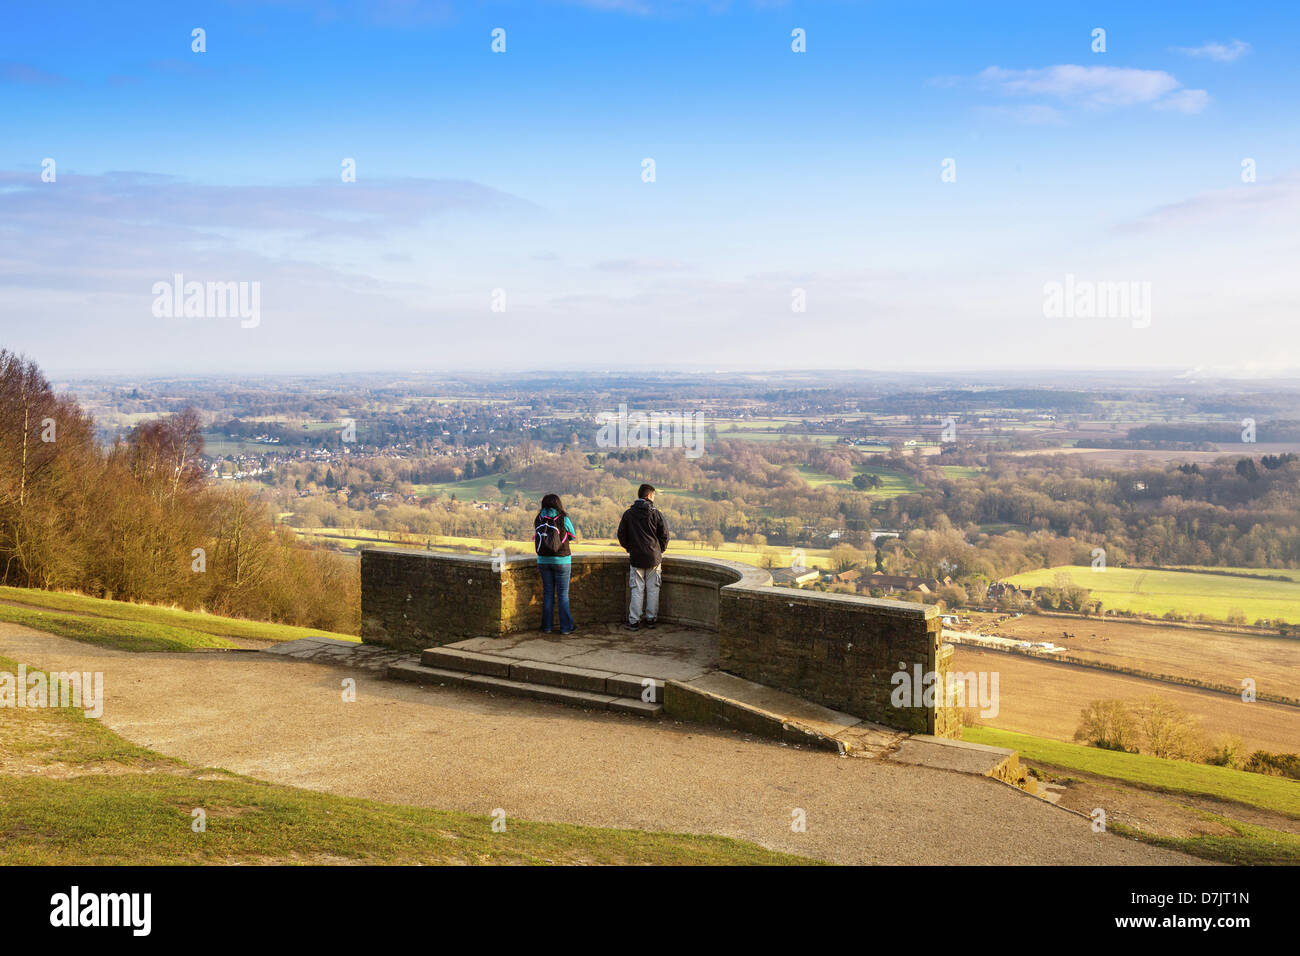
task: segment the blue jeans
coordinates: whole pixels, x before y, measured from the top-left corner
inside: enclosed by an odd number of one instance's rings
[[[561,634],[574,630],[574,623],[570,612],[569,599],[569,586],[571,571],[571,564],[538,564],[543,587],[543,618],[542,631],[551,632],[557,598],[558,602]]]

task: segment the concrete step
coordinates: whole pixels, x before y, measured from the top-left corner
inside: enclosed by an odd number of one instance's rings
[[[551,662],[517,659],[446,647],[428,648],[422,653],[420,664],[426,667],[507,679],[527,683],[608,695],[642,701],[649,682],[653,685],[652,703],[663,703],[664,681],[632,674],[613,674],[603,671]]]
[[[657,716],[663,712],[663,703],[648,703],[636,698],[508,678],[445,667],[432,667],[411,661],[395,663],[389,666],[386,673],[389,678],[425,685],[441,685],[481,689],[494,693],[593,709],[644,716]],[[458,661],[462,666],[466,663],[463,659]]]
[[[507,659],[474,652],[441,647],[435,647],[422,651],[420,663],[427,667],[453,670],[499,677],[509,677],[511,661]]]
[[[384,675],[389,679],[405,681],[425,685],[461,686],[466,675],[464,672],[424,666],[416,661],[401,661],[388,665]]]
[[[879,758],[888,754],[907,733],[866,722],[857,717],[816,704],[786,692],[715,670],[691,681],[669,681],[666,702],[668,716],[717,724],[756,735],[845,754]]]
[[[902,740],[890,758],[895,762],[924,766],[992,777],[1026,790],[1031,793],[1036,793],[1036,781],[1028,776],[1020,765],[1018,751],[965,741],[917,734]]]

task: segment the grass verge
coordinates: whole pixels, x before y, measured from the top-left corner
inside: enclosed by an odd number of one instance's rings
[[[1146,755],[1121,753],[986,727],[963,727],[962,740],[1015,749],[1025,759],[1057,767],[1082,771],[1162,792],[1207,796],[1248,805],[1300,818],[1300,783],[1281,777],[1275,777],[1222,767],[1159,758]]]
[[[317,629],[233,618],[171,608],[102,599],[79,594],[0,586],[0,601],[36,609],[87,617],[129,622],[142,625],[156,625],[160,630],[156,634],[167,640],[178,640],[191,646],[230,647],[229,641],[213,644],[194,643],[203,635],[273,641],[285,641],[314,636],[323,636],[357,642],[359,637]],[[21,610],[0,604],[0,612]],[[183,635],[170,634],[167,628],[187,632]],[[161,648],[127,648],[132,649],[191,649],[183,647]],[[18,623],[26,623],[9,617],[0,617]]]
[[[148,622],[107,619],[64,613],[0,605],[0,620],[83,642],[128,651],[154,651],[183,652],[203,648],[232,648],[237,645],[223,638],[185,628]]]
[[[492,816],[433,810],[342,797],[275,785],[212,768],[198,768],[132,744],[76,710],[4,708],[0,710],[0,865],[351,864],[574,864],[767,865],[816,863],[730,838],[600,828],[505,819],[505,832],[494,832]],[[198,808],[205,813],[203,833],[193,831]],[[16,671],[16,663],[0,658],[0,669]]]
[[[1204,818],[1223,824],[1235,832],[1233,836],[1206,835],[1191,837],[1158,836],[1118,823],[1112,823],[1108,829],[1112,832],[1150,844],[1186,853],[1200,858],[1233,865],[1300,865],[1300,839],[1297,835],[1230,819],[1221,815],[1203,812]]]

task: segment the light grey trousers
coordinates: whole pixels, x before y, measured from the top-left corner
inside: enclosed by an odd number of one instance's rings
[[[628,616],[628,623],[634,625],[640,622],[643,607],[646,621],[656,620],[658,613],[659,598],[662,576],[661,571],[662,565],[649,569],[631,567],[629,576],[630,598]]]

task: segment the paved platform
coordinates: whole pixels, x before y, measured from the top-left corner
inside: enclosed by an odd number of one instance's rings
[[[544,634],[539,631],[498,637],[481,637],[450,644],[444,648],[487,654],[497,657],[560,664],[618,674],[633,674],[662,680],[693,680],[715,669],[718,661],[718,639],[715,633],[665,624],[652,629],[630,632],[615,624],[589,625],[569,635]]]
[[[999,779],[1024,786],[1015,751],[909,733],[869,722],[783,691],[719,671],[717,634],[671,624],[632,633],[615,624],[598,624],[567,635],[534,632],[475,638],[426,650],[420,655],[326,638],[309,638],[275,645],[265,651],[293,659],[383,671],[389,678],[428,686],[465,687],[490,693],[646,717],[664,716],[730,727],[755,735],[840,753]]]
[[[380,646],[323,637],[313,637],[278,643],[262,648],[261,652],[297,660],[354,667],[382,672],[391,664],[410,659],[412,655]]]

